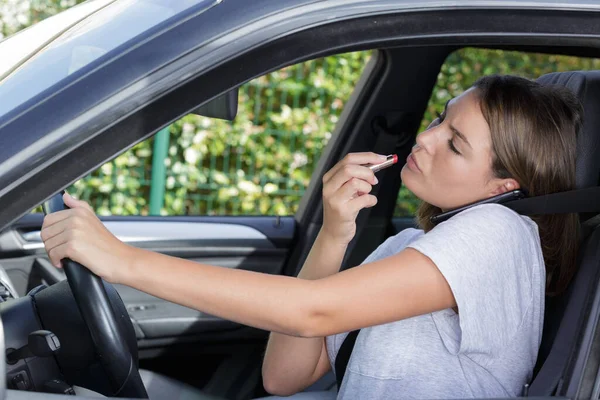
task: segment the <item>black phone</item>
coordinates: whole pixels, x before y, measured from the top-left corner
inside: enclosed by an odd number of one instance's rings
[[[63,190],[58,193],[52,196],[52,197],[42,204],[42,208],[44,215],[47,215],[54,212],[64,210],[70,208],[65,205],[63,200],[63,196],[66,191]]]
[[[491,203],[502,204],[510,201],[522,199],[526,197],[525,193],[521,190],[513,190],[515,191],[506,192],[496,196],[475,202],[431,217],[430,221],[435,225],[446,220],[462,211],[475,206],[482,204],[487,204]]]

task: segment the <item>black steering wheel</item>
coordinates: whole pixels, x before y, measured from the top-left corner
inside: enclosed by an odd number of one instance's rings
[[[133,357],[113,309],[101,278],[80,264],[69,259],[62,259],[62,264],[69,285],[83,319],[86,324],[95,347],[97,356],[109,379],[114,397],[148,398],[147,392],[140,376],[138,367]],[[46,215],[53,212],[68,209],[63,200],[63,190],[43,204],[43,210]]]

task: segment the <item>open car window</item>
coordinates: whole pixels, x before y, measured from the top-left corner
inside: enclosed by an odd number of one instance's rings
[[[238,111],[234,122],[190,114],[177,120],[151,138],[145,140],[67,188],[68,192],[89,202],[99,215],[128,216],[187,216],[294,215],[313,175],[314,170],[332,134],[344,108],[373,53],[366,50],[315,59],[288,66],[253,79],[240,87]]]

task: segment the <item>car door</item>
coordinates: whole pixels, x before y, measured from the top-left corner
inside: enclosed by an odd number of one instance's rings
[[[291,252],[299,242],[295,214],[343,109],[363,74],[373,52],[363,51],[320,58],[292,65],[258,77],[240,87],[237,117],[233,122],[189,114],[175,121],[151,138],[140,143],[68,187],[67,192],[90,203],[107,228],[123,241],[135,246],[201,263],[273,274],[292,274],[294,269],[285,268]],[[166,301],[123,285],[115,285],[132,318],[138,341],[141,367],[164,373],[197,386],[216,385],[215,371],[227,371],[227,379],[258,377],[267,332],[245,326]],[[51,285],[66,278],[63,271],[51,265],[41,242],[40,232],[43,215],[37,209],[14,223],[0,235],[0,262],[20,297],[40,285]],[[191,355],[201,356],[203,363],[188,377],[182,362]]]

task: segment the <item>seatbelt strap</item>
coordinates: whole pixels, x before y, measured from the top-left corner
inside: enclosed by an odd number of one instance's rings
[[[351,353],[360,330],[356,330],[350,332],[346,337],[341,345],[335,360],[335,372],[338,392],[339,392]]]
[[[502,204],[520,214],[529,215],[557,214],[568,213],[583,213],[600,212],[600,186],[586,188],[521,199],[504,203]]]

